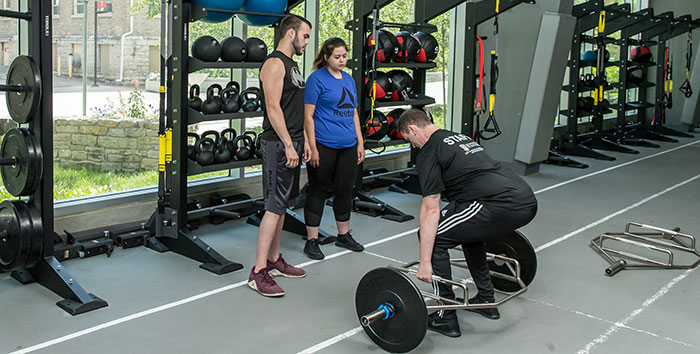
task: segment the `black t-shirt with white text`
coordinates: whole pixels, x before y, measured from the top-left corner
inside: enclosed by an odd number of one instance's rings
[[[416,167],[423,196],[441,194],[449,201],[457,200],[494,202],[508,208],[521,208],[535,206],[537,202],[531,189],[524,180],[489,157],[481,146],[465,135],[441,129],[434,132],[420,151],[417,157]]]

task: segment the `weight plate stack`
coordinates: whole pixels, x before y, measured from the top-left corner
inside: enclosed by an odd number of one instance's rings
[[[32,120],[38,109],[41,97],[41,77],[37,66],[34,60],[28,56],[18,56],[12,62],[8,70],[6,82],[7,86],[21,86],[22,92],[5,92],[6,100],[8,111],[12,119],[21,124],[27,123]]]
[[[0,157],[4,159],[16,159],[14,164],[0,166],[0,174],[6,189],[11,194],[15,196],[27,196],[33,194],[39,186],[42,175],[42,155],[41,150],[35,140],[34,136],[26,128],[13,128],[7,132],[0,146]]]

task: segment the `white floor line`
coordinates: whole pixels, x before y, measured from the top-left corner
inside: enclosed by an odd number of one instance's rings
[[[336,336],[297,353],[298,354],[310,354],[315,353],[334,344],[352,336],[362,331],[362,327],[360,326]]]
[[[639,162],[655,157],[674,151],[699,143],[700,143],[700,139],[671,149],[666,150],[647,156],[633,160],[598,171],[577,177],[542,189],[535,193],[540,193],[544,192],[572,183],[600,174],[604,173]]]
[[[661,191],[643,199],[638,202],[617,211],[592,223],[578,229],[556,239],[546,243],[536,248],[535,251],[538,252],[555,245],[580,233],[603,223],[630,210],[648,202],[653,199],[654,199],[675,189],[691,182],[699,178],[700,178],[700,174]]]
[[[604,333],[584,346],[584,348],[580,349],[576,354],[589,354],[593,350],[595,346],[603,343],[609,339],[611,335],[618,331],[621,328],[626,327],[628,323],[648,308],[656,301],[665,295],[672,287],[685,278],[696,268],[690,269],[673,279],[652,296],[646,300],[644,302],[641,307],[633,311],[624,319],[615,323]]]
[[[21,354],[28,353],[83,336],[107,328],[129,321],[182,305],[216,294],[246,285],[248,281],[243,281],[226,286],[153,308],[120,318],[98,325],[22,349],[8,354]],[[536,194],[542,193],[571,183],[625,166],[689,146],[700,142],[699,140],[693,142],[641,158],[585,175],[544,188],[534,192]],[[417,232],[418,227],[393,236],[375,241],[364,246],[366,248],[381,244]],[[342,251],[337,253],[326,256],[324,260],[314,260],[303,263],[297,266],[302,267],[315,264],[323,261],[332,259],[353,252],[349,251]],[[347,332],[345,333],[351,333],[354,329]],[[358,333],[354,332],[350,336]]]
[[[520,296],[520,298],[530,301],[535,302],[567,312],[585,317],[612,325],[616,325],[617,323],[612,321],[601,318],[584,312],[567,308],[562,306],[550,303],[543,300],[540,300],[524,296]],[[671,338],[662,336],[658,334],[648,331],[625,325],[622,325],[621,328],[623,328],[664,340],[688,347],[695,349],[700,349],[700,347],[695,345]]]
[[[402,265],[408,264],[410,262],[406,262],[402,261],[389,257],[385,256],[375,253],[367,251],[362,252],[364,253],[373,256],[396,263]]]

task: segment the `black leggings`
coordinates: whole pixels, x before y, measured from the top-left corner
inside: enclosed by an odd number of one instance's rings
[[[319,167],[313,167],[307,164],[308,184],[308,192],[304,209],[305,222],[307,226],[318,227],[322,217],[326,194],[332,185],[334,191],[333,208],[336,222],[342,222],[349,221],[352,207],[352,197],[353,185],[356,177],[357,159],[357,147],[338,149],[329,148],[317,142],[316,146],[319,153]]]

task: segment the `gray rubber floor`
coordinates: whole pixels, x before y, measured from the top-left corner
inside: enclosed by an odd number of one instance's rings
[[[372,268],[417,260],[416,220],[400,223],[353,213],[351,224],[355,237],[367,246],[366,253],[353,253],[328,244],[322,248],[327,257],[322,261],[309,261],[301,251],[303,243],[297,235],[284,233],[282,251],[289,263],[303,265],[309,274],[305,279],[279,279],[288,295],[275,299],[265,298],[247,288],[246,281],[254,260],[257,229],[241,221],[200,228],[196,233],[228,259],[245,264],[246,269],[220,276],[198,269],[198,263],[173,253],[160,254],[145,248],[117,249],[110,259],[104,256],[65,262],[64,266],[85,289],[108,301],[110,307],[72,317],[54,305],[61,298],[37,284],[22,286],[4,273],[0,282],[0,352],[83,353],[333,353],[381,352],[360,329],[354,307],[354,292],[359,279]],[[606,231],[621,231],[627,221],[637,221],[668,228],[678,226],[691,235],[700,235],[700,139],[682,139],[678,144],[662,143],[662,149],[639,149],[639,155],[615,154],[616,162],[581,159],[592,166],[585,170],[543,165],[540,172],[526,177],[540,201],[539,213],[533,222],[522,230],[536,247],[539,265],[537,276],[526,293],[501,307],[501,319],[495,322],[466,311],[459,314],[462,336],[456,340],[429,332],[415,352],[525,353],[699,353],[700,270],[625,270],[610,278],[602,274],[607,264],[590,246],[590,239]],[[417,215],[421,197],[376,190],[375,195],[407,213]],[[322,228],[335,232],[331,209],[327,207]],[[455,277],[468,278],[466,271],[456,270]]]

